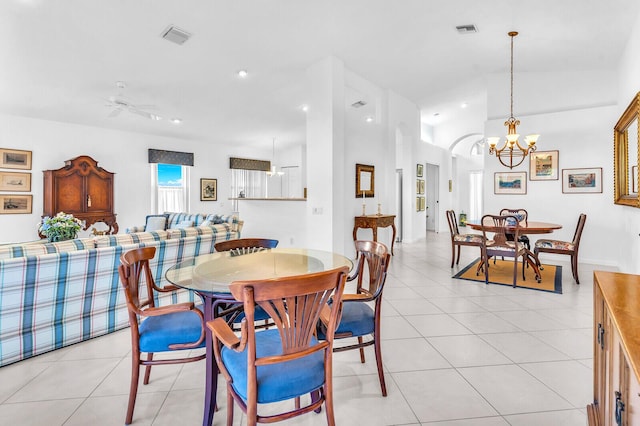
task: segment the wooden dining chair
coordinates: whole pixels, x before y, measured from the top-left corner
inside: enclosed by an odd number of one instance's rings
[[[256,238],[244,238],[223,241],[219,242],[214,245],[216,252],[229,252],[231,256],[235,256],[244,255],[277,247],[279,241],[274,239]],[[215,305],[216,316],[225,316],[229,322],[238,325],[244,316],[242,312],[242,304],[233,303],[232,298],[220,297],[218,302]],[[255,320],[262,322],[261,327],[269,328],[270,319],[269,315],[259,307],[257,307],[254,316]]]
[[[530,253],[522,243],[518,241],[521,227],[519,220],[515,216],[503,215],[484,215],[481,221],[482,231],[485,238],[485,243],[482,248],[482,265],[485,275],[485,283],[489,284],[489,258],[498,256],[503,257],[511,257],[514,259],[513,274],[513,287],[516,287],[518,261],[521,257],[523,262],[522,269],[522,276],[525,281],[525,264],[533,265],[536,275],[536,279],[539,283],[541,279],[536,263],[531,258]],[[508,232],[514,236],[514,240],[510,241],[507,237]],[[489,234],[493,234],[491,239]]]
[[[243,303],[246,317],[242,322],[240,336],[236,335],[223,318],[207,322],[207,327],[212,331],[214,352],[217,364],[226,381],[227,387],[227,425],[233,425],[234,400],[246,414],[248,426],[252,426],[259,422],[269,423],[284,420],[320,409],[324,403],[328,425],[335,426],[332,386],[332,359],[333,337],[338,319],[342,296],[348,272],[347,266],[337,269],[303,275],[266,280],[240,281],[230,284],[230,290],[234,297]],[[294,400],[295,408],[282,413],[262,416],[258,411],[258,404],[267,404],[286,400]],[[275,329],[256,332],[254,314],[256,304],[267,312],[275,321]],[[315,336],[316,325],[321,316],[328,322],[326,340],[320,342]],[[311,393],[314,395],[309,403],[301,408],[299,396]],[[330,307],[328,302],[332,298],[334,302]]]
[[[217,243],[213,246],[217,252],[228,251],[232,253],[232,255],[238,255],[256,252],[271,248],[276,248],[279,242],[280,241],[274,239],[254,238],[242,238],[240,239],[235,239],[223,241]]]
[[[505,208],[500,211],[499,215],[510,215],[516,217],[516,218],[520,224],[524,223],[526,224],[528,220],[528,214],[527,210],[523,209],[509,209]],[[530,245],[530,241],[527,235],[521,234],[517,240],[524,244],[529,251],[531,247]],[[513,240],[513,234],[507,234],[507,238]]]
[[[452,248],[452,253],[451,268],[454,268],[454,260],[457,265],[460,259],[461,246],[471,246],[478,247],[481,249],[484,243],[484,236],[477,234],[461,234],[459,231],[458,225],[455,213],[453,210],[446,210],[446,216],[448,221],[450,232]],[[456,247],[457,249],[457,260],[456,257]]]
[[[385,244],[372,241],[363,241],[357,240],[355,244],[357,255],[356,269],[347,280],[350,281],[356,280],[357,284],[355,293],[345,293],[342,298],[343,304],[341,318],[333,338],[340,339],[357,337],[357,343],[332,348],[335,353],[359,348],[361,364],[365,362],[364,348],[373,344],[382,395],[386,397],[387,392],[383,369],[381,345],[381,318],[382,296],[391,257]],[[323,340],[328,328],[327,324],[319,323],[318,337]],[[371,337],[365,340],[367,336]]]
[[[179,289],[171,284],[161,288],[156,285],[148,263],[155,257],[156,247],[145,247],[128,251],[122,254],[120,259],[119,276],[124,292],[129,315],[132,347],[132,369],[129,398],[125,424],[131,424],[135,405],[139,380],[140,366],[145,366],[143,385],[149,384],[151,366],[193,362],[206,358],[206,353],[191,355],[184,353],[179,356],[171,358],[154,359],[154,353],[163,352],[163,353],[202,348],[205,344],[204,317],[202,311],[195,306],[192,301],[157,307],[155,303],[156,292],[171,292]],[[140,286],[143,281],[146,285],[146,294],[140,294]],[[142,358],[142,353],[147,353],[146,359]]]
[[[578,253],[581,237],[587,217],[583,212],[579,217],[576,229],[572,241],[564,241],[548,239],[540,239],[536,241],[534,249],[534,255],[538,260],[539,253],[543,252],[547,253],[562,254],[571,256],[571,260],[572,274],[577,284],[580,284],[578,273]]]

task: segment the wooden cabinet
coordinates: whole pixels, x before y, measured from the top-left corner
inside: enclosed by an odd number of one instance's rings
[[[598,271],[594,273],[594,402],[587,407],[589,424],[601,426],[620,425],[640,425],[640,327],[640,276],[620,273]]]
[[[61,211],[72,214],[79,219],[85,221],[84,230],[96,222],[104,222],[109,228],[108,233],[118,233],[118,226],[113,206],[114,174],[99,167],[97,161],[88,156],[80,156],[65,162],[65,166],[59,169],[44,171],[44,201],[43,216],[52,216]]]

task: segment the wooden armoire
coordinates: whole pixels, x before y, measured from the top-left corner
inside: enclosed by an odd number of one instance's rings
[[[80,156],[65,162],[65,166],[59,169],[43,171],[44,175],[44,199],[43,216],[53,216],[62,211],[68,213],[81,220],[85,221],[84,230],[96,222],[104,222],[109,228],[107,233],[114,234],[118,232],[118,226],[114,209],[114,173],[109,172],[98,166],[98,162],[88,156]]]

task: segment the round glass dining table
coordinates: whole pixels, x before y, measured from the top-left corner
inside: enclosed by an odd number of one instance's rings
[[[290,248],[273,248],[246,254],[236,254],[232,252],[217,252],[200,256],[178,263],[167,270],[165,276],[168,281],[176,286],[196,292],[203,300],[205,322],[214,319],[215,313],[214,307],[218,302],[234,300],[229,291],[229,284],[235,281],[248,280],[262,280],[299,275],[330,270],[346,266],[351,270],[354,265],[350,259],[339,254],[318,250]],[[206,328],[206,362],[205,395],[203,426],[210,426],[213,422],[216,400],[218,369],[214,358],[211,331]]]

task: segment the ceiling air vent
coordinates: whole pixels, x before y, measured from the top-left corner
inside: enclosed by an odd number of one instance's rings
[[[464,25],[456,26],[456,30],[461,34],[475,33],[478,32],[477,28],[476,26],[472,24],[467,24],[469,25]]]
[[[184,44],[191,36],[191,34],[177,27],[173,26],[168,26],[162,33],[161,37],[176,44],[180,45]]]
[[[366,105],[366,102],[361,100],[356,102],[355,102],[350,105],[354,108],[359,108]]]

